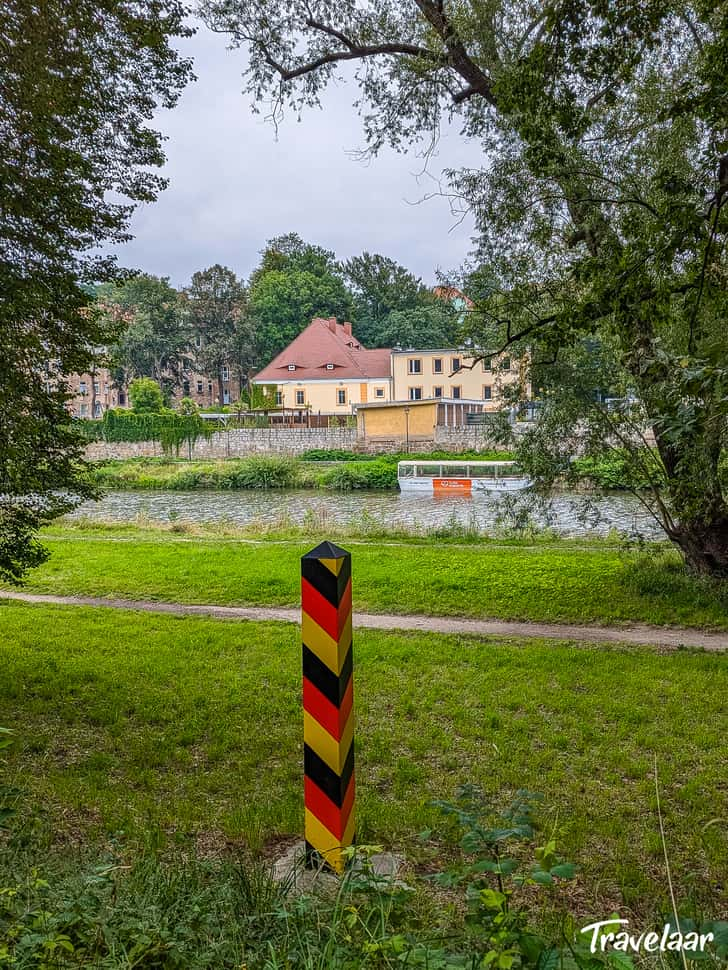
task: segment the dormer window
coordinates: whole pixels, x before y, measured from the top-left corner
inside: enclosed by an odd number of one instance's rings
[[[288,367],[288,371],[295,371],[296,367],[296,365],[294,364],[289,364]]]
[[[334,368],[334,364],[332,363],[327,363],[326,365],[326,369],[329,370],[333,370]]]

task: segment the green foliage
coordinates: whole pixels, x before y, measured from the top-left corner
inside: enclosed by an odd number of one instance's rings
[[[380,346],[420,349],[447,348],[457,346],[460,326],[457,312],[450,303],[440,300],[436,304],[394,311],[382,322],[377,341]]]
[[[111,364],[123,381],[137,376],[153,379],[163,390],[167,398],[173,385],[179,382],[190,360],[189,349],[191,334],[187,312],[180,294],[169,282],[168,278],[160,278],[147,274],[139,274],[119,285],[98,287],[97,304],[101,312],[121,330],[120,340],[110,351]]]
[[[294,234],[269,241],[263,255],[261,265],[251,278],[250,293],[251,310],[256,322],[256,331],[267,362],[282,350],[316,317],[347,319],[351,314],[352,300],[335,262],[333,253],[305,243]]]
[[[372,347],[394,346],[399,343],[405,346],[430,347],[443,345],[438,335],[445,329],[449,331],[444,319],[452,320],[448,307],[437,300],[424,284],[404,267],[384,256],[365,252],[360,256],[354,257],[342,265],[342,271],[353,288],[355,299],[355,322],[357,335],[364,345]],[[445,340],[444,345],[449,345],[450,340]]]
[[[102,424],[104,440],[108,442],[123,442],[158,441],[166,453],[173,452],[178,453],[183,443],[191,448],[200,437],[210,437],[213,431],[209,422],[200,417],[199,413],[182,414],[165,409],[160,412],[137,412],[124,409],[110,409],[105,412]]]
[[[632,491],[646,489],[650,484],[649,478],[630,459],[630,454],[615,450],[615,452],[600,456],[592,456],[575,459],[573,463],[574,470],[578,477],[602,489],[613,490],[628,490]]]
[[[0,75],[3,86],[0,113],[4,149],[0,154],[0,408],[2,419],[0,442],[0,576],[19,579],[42,558],[36,540],[37,529],[63,510],[53,498],[58,492],[91,495],[80,458],[85,442],[67,416],[67,374],[90,373],[102,358],[99,349],[116,337],[115,326],[89,306],[92,284],[120,279],[121,274],[107,247],[126,239],[131,216],[138,203],[151,203],[165,183],[154,170],[164,162],[160,135],[149,126],[159,106],[172,107],[191,72],[189,62],[181,58],[170,39],[188,35],[183,5],[176,0],[130,3],[119,1],[36,4],[30,0],[10,0],[0,8]]]
[[[258,489],[281,488],[292,488],[298,486],[300,479],[300,465],[295,459],[282,456],[253,456],[242,461],[228,479],[230,488],[247,488]]]
[[[201,372],[216,377],[218,384],[218,395],[220,406],[224,401],[223,366],[231,367],[239,375],[248,374],[258,366],[260,351],[259,339],[249,309],[246,290],[233,271],[219,264],[193,274],[190,286],[183,292],[191,330],[199,343],[194,353],[196,369]]]
[[[149,414],[160,414],[164,407],[162,392],[158,383],[151,378],[143,377],[138,377],[129,384],[129,394],[132,410],[136,415]]]
[[[91,966],[104,970],[143,967],[171,970],[210,970],[243,966],[246,952],[265,949],[265,933],[271,922],[270,912],[281,905],[281,893],[262,868],[248,861],[215,863],[179,858],[167,863],[150,855],[135,860],[133,865],[125,864],[124,857],[111,855],[106,858],[76,860],[74,865],[57,858],[29,868],[12,882],[6,869],[0,888],[0,965],[24,970],[65,970]]]
[[[354,488],[377,489],[397,489],[397,464],[395,460],[380,458],[372,461],[362,462],[349,462],[324,473],[319,480],[323,487],[342,490],[348,490]]]
[[[198,404],[191,398],[187,397],[183,397],[178,403],[177,410],[180,415],[189,416],[199,415],[201,410]]]

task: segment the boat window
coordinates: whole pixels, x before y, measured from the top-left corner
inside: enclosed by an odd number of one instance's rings
[[[414,467],[410,465],[399,465],[398,476],[400,478],[410,478],[414,477]]]
[[[451,478],[462,478],[467,477],[466,470],[466,466],[460,464],[456,465],[442,465],[442,477]]]
[[[425,465],[418,465],[416,472],[417,477],[431,478],[442,477],[440,473],[440,465],[427,464]]]
[[[494,466],[489,466],[473,465],[468,468],[469,477],[474,478],[487,478],[491,479],[495,477]]]

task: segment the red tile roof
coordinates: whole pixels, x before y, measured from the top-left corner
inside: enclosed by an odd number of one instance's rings
[[[338,324],[335,318],[315,318],[288,346],[254,377],[254,383],[275,384],[287,380],[302,381],[320,379],[352,379],[357,380],[390,378],[390,349],[366,350],[352,334],[352,325],[348,323]],[[290,365],[294,365],[295,370],[289,370]],[[334,368],[326,368],[331,363]]]

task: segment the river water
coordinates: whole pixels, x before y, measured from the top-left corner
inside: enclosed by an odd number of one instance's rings
[[[614,493],[596,498],[569,493],[556,494],[548,508],[540,508],[522,494],[511,507],[512,499],[481,492],[471,497],[457,496],[438,497],[389,491],[368,491],[334,492],[314,490],[156,491],[108,491],[100,501],[83,503],[69,518],[86,518],[113,522],[180,521],[237,525],[272,524],[310,525],[318,529],[331,525],[377,525],[385,528],[421,532],[458,525],[475,532],[493,533],[529,516],[533,526],[550,528],[562,535],[606,534],[611,530],[651,538],[660,535],[659,530],[634,497],[623,493]]]

